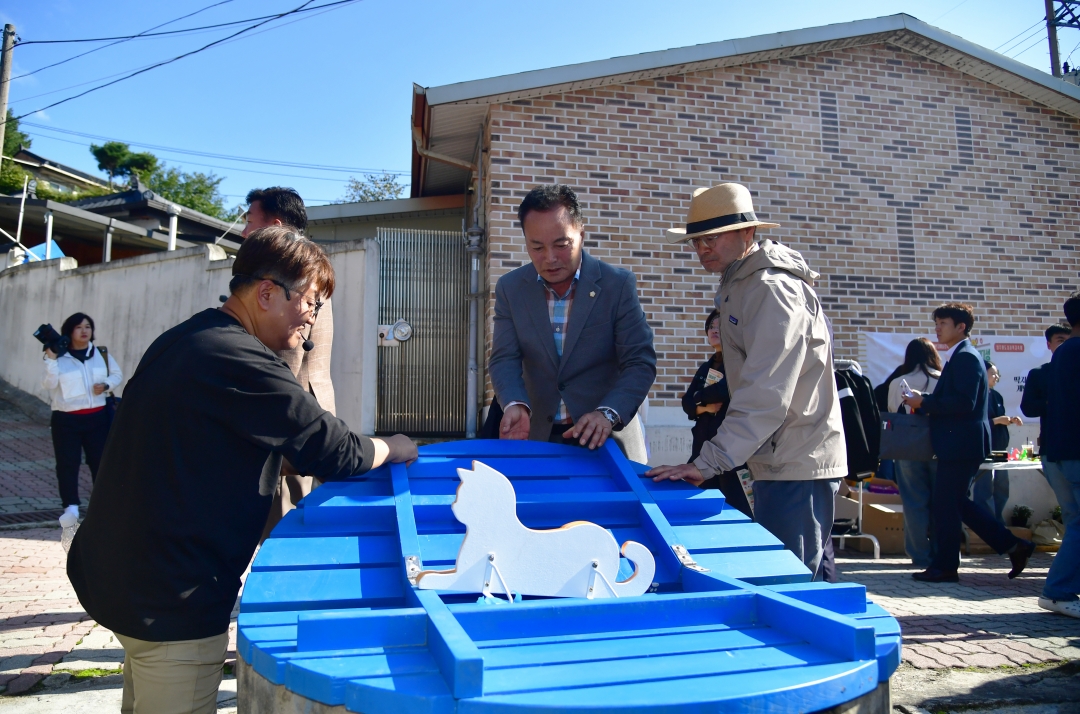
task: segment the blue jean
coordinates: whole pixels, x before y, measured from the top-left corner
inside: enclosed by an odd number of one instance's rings
[[[905,550],[915,566],[924,569],[929,568],[936,550],[935,543],[931,537],[931,497],[937,472],[937,461],[926,461],[895,460],[894,464],[898,487],[903,504]]]
[[[753,485],[755,520],[775,536],[806,565],[816,580],[823,580],[822,562],[826,541],[830,538],[835,509],[834,499],[839,487],[839,479],[822,479],[805,481],[772,481],[754,480]]]
[[[980,470],[975,479],[972,489],[972,501],[992,514],[1001,525],[1006,525],[1003,511],[1008,500],[1010,491],[1009,476],[1007,471],[996,471]]]
[[[1055,600],[1077,600],[1080,593],[1080,506],[1080,460],[1074,460],[1051,462],[1043,460],[1044,472],[1055,491],[1061,506],[1066,530],[1065,535],[1048,573],[1043,590],[1043,596]]]

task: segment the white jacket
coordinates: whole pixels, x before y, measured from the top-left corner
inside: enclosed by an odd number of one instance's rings
[[[817,277],[798,252],[770,240],[762,240],[758,251],[732,264],[725,273],[714,303],[720,312],[720,327],[730,398],[727,415],[714,437],[705,443],[695,464],[706,476],[735,468],[745,462],[756,480],[795,481],[840,478],[847,475],[846,448],[831,351],[831,340],[822,307],[812,283]]]
[[[123,381],[123,375],[116,360],[109,354],[108,371],[104,359],[96,347],[91,344],[90,356],[83,362],[66,353],[55,360],[43,356],[44,368],[43,387],[51,392],[51,410],[68,412],[105,406],[107,393],[118,386]],[[93,384],[108,383],[108,389],[98,396],[93,393]]]
[[[887,404],[890,412],[898,412],[902,403],[901,386],[902,379],[907,381],[909,388],[924,394],[932,393],[940,376],[940,372],[933,370],[929,370],[929,375],[920,368],[916,368],[913,372],[897,377],[889,385]]]

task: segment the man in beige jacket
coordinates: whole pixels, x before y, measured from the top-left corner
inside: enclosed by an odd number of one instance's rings
[[[730,396],[727,417],[694,462],[677,466],[660,466],[647,473],[655,479],[685,480],[696,484],[746,462],[752,474],[755,520],[769,530],[821,580],[821,559],[830,534],[839,479],[847,474],[846,453],[827,322],[812,283],[819,276],[810,270],[800,254],[772,240],[757,241],[756,230],[780,226],[757,220],[748,188],[732,183],[695,191],[686,228],[668,230],[670,242],[692,242],[703,268],[722,277],[714,303],[720,312],[722,342]]]
[[[303,344],[277,353],[286,363],[304,389],[314,395],[322,408],[336,415],[335,395],[330,373],[333,332],[333,311],[329,297],[321,307],[307,340],[313,346],[308,351]],[[264,189],[254,189],[247,194],[248,209],[246,225],[242,235],[246,237],[257,229],[273,225],[290,227],[302,235],[307,225],[306,208],[299,194],[292,188],[272,187]],[[312,476],[298,474],[288,462],[283,461],[281,476],[262,536],[264,540],[281,519],[318,484]]]

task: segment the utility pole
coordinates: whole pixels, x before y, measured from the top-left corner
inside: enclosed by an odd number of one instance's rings
[[[16,32],[14,24],[6,24],[3,29],[2,46],[0,46],[0,150],[2,150],[6,128],[11,69],[14,41]]]
[[[1063,73],[1058,43],[1057,27],[1080,29],[1080,0],[1044,0],[1045,4],[1047,30],[1053,77],[1062,77]]]

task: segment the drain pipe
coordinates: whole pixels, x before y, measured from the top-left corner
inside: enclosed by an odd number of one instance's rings
[[[483,206],[482,139],[481,135],[477,168],[477,188],[472,223],[466,232],[466,251],[470,262],[469,285],[469,304],[468,359],[466,412],[466,438],[472,439],[477,437],[478,409],[478,349],[479,327],[479,301],[481,297],[479,293],[480,264],[484,231],[480,225],[479,216]]]

